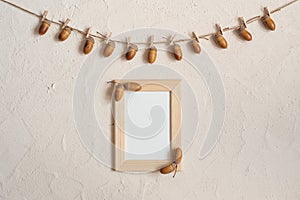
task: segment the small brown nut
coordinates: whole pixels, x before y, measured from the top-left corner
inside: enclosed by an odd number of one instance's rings
[[[86,39],[83,51],[85,55],[86,54],[89,54],[92,50],[95,42],[94,38],[90,37],[86,38]]]
[[[148,62],[152,64],[155,62],[157,55],[157,51],[156,47],[153,46],[149,48],[148,51]]]
[[[183,155],[182,152],[181,148],[177,148],[175,154],[175,162],[176,164],[180,164],[182,160]]]
[[[44,35],[48,30],[50,26],[50,22],[49,22],[45,20],[45,21],[42,22],[39,28],[39,33],[40,35]]]
[[[240,33],[240,34],[245,40],[250,41],[252,40],[252,36],[249,31],[248,31],[245,29],[241,29],[239,33]]]
[[[267,15],[268,16],[263,17],[263,22],[266,28],[268,28],[270,30],[274,31],[276,29],[276,25],[272,18],[271,17]]]
[[[177,168],[177,164],[173,163],[169,164],[169,165],[164,167],[160,169],[160,173],[163,174],[168,174],[172,172]]]
[[[124,86],[123,85],[118,83],[115,87],[115,93],[114,91],[115,96],[113,97],[115,97],[115,101],[120,101],[122,99],[124,91]]]
[[[140,84],[133,82],[130,82],[122,84],[124,85],[125,90],[132,91],[139,91],[143,88],[142,87]]]
[[[115,48],[115,42],[113,41],[109,41],[106,46],[104,50],[104,54],[103,52],[104,57],[109,57],[113,52]]]
[[[195,53],[199,54],[201,52],[201,48],[199,43],[195,40],[193,40],[192,43],[193,48]]]
[[[127,51],[126,55],[126,59],[128,60],[132,60],[135,56],[137,51],[138,51],[138,49],[137,45],[131,44],[130,44]]]
[[[180,61],[182,58],[182,52],[181,48],[178,44],[174,44],[173,47],[173,53],[176,60]]]
[[[220,47],[225,49],[226,48],[228,47],[226,39],[223,37],[224,36],[220,34],[216,34],[215,37],[215,41]]]
[[[70,36],[71,32],[71,28],[67,27],[65,27],[61,32],[59,35],[59,37],[58,37],[60,41],[64,41]]]

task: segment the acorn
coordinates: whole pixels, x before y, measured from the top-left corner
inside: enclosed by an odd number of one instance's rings
[[[276,25],[272,18],[268,15],[266,15],[262,20],[266,28],[267,28],[272,31],[274,31],[276,29]]]
[[[152,64],[155,62],[157,55],[157,48],[154,46],[153,46],[149,48],[148,51],[148,61],[151,65]]]
[[[177,164],[175,163],[171,163],[171,164],[160,169],[160,173],[163,174],[168,174],[172,172],[177,169]]]
[[[216,34],[215,37],[215,41],[220,47],[225,49],[226,48],[228,47],[226,39],[223,37],[224,36],[220,34]]]
[[[50,22],[49,22],[45,20],[43,21],[42,22],[39,28],[39,33],[40,35],[44,35],[48,30],[50,26]]]
[[[118,83],[115,87],[115,92],[114,90],[115,95],[115,99],[116,101],[120,101],[123,96],[124,90],[124,86],[123,85]]]
[[[124,83],[124,87],[126,90],[133,91],[139,91],[143,88],[142,87],[140,84],[133,82],[127,82],[129,83]]]
[[[126,55],[126,59],[128,60],[132,60],[136,54],[136,53],[138,50],[138,49],[137,45],[133,44],[130,44],[128,47],[128,49]]]
[[[70,36],[71,32],[71,28],[69,27],[65,27],[61,32],[59,35],[59,37],[58,37],[60,41],[64,41]]]
[[[245,40],[250,41],[252,40],[252,36],[251,33],[244,28],[245,29],[241,29],[239,32],[239,33]]]
[[[176,60],[180,61],[182,58],[182,52],[181,48],[178,44],[174,44],[173,47],[173,53]]]
[[[104,57],[109,57],[113,52],[115,48],[115,42],[113,41],[109,41],[106,45],[106,46],[104,50],[104,54],[103,52]]]
[[[84,48],[83,50],[84,54],[89,54],[92,50],[95,42],[94,38],[89,36],[88,38],[87,36],[85,43]]]
[[[177,148],[175,154],[175,162],[176,164],[180,164],[182,160],[183,155],[182,152],[181,148]]]
[[[182,152],[181,148],[177,148],[175,152],[175,160],[170,164],[160,169],[160,173],[163,174],[167,174],[172,172],[175,171],[173,177],[174,178],[176,174],[178,165],[181,163],[183,155]]]
[[[192,43],[193,48],[195,53],[199,54],[201,52],[201,48],[199,42],[198,42],[195,40],[193,40]]]

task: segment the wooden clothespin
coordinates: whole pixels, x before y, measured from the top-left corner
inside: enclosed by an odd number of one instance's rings
[[[42,22],[46,20],[46,15],[47,17],[48,11],[46,9],[43,13],[41,21],[42,21]]]
[[[107,43],[109,43],[110,39],[112,35],[112,32],[111,32],[107,34],[105,34],[106,42]]]
[[[192,32],[192,39],[194,39],[199,43],[200,42],[198,37],[195,32]]]
[[[89,27],[86,33],[86,38],[89,38],[91,30],[91,27]]]
[[[175,34],[171,36],[169,40],[169,44],[172,45],[173,44],[174,45]]]
[[[222,35],[223,35],[223,29],[221,25],[220,24],[216,24],[217,32],[216,34],[219,35],[217,34]]]
[[[154,47],[154,35],[151,35],[150,38],[150,48],[153,47]]]
[[[270,18],[270,13],[268,7],[264,7],[264,11],[265,15],[269,16]]]
[[[126,39],[127,45],[127,49],[129,47],[130,43],[130,36],[127,36]]]
[[[68,23],[70,22],[70,19],[68,17],[67,19],[64,23],[61,28],[62,29],[66,28]]]
[[[192,32],[192,46],[195,53],[199,54],[201,52],[201,48],[199,43],[200,43],[199,39],[195,32]]]
[[[247,24],[244,18],[245,17],[239,17],[239,20],[241,28],[239,29],[246,29],[247,28]]]

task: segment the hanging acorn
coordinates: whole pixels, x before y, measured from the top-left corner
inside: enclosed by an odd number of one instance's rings
[[[154,37],[153,34],[150,38],[150,47],[148,49],[148,61],[151,65],[152,64],[156,61],[157,55],[157,48],[153,45],[154,41]]]
[[[201,50],[201,48],[198,42],[194,40],[193,39],[192,44],[193,48],[195,53],[200,54]]]
[[[179,164],[181,163],[183,155],[182,152],[181,148],[177,148],[175,152],[175,157],[174,161],[170,164],[160,169],[160,173],[163,174],[168,174],[174,171],[173,179],[175,177],[177,170]]]
[[[87,32],[84,46],[83,50],[84,54],[89,54],[92,50],[95,42],[94,38],[90,36],[90,34],[91,28],[89,28]]]
[[[125,90],[132,91],[139,91],[143,88],[142,87],[140,84],[133,82],[130,82],[122,84],[124,85]]]
[[[59,39],[60,41],[64,41],[70,36],[71,32],[71,28],[67,27],[63,29],[59,35]]]
[[[89,54],[92,50],[95,42],[94,38],[89,36],[88,38],[87,36],[85,43],[84,48],[83,52],[84,50],[84,54]]]
[[[48,30],[51,24],[47,19],[46,21],[46,17],[48,13],[48,11],[44,11],[41,21],[41,24],[39,28],[39,33],[40,35],[44,35]]]
[[[182,52],[181,48],[178,44],[174,44],[173,47],[173,54],[176,60],[180,61],[181,60],[183,56],[182,57]]]
[[[239,31],[240,34],[245,40],[250,41],[252,40],[252,36],[250,32],[245,29],[243,29]]]
[[[136,53],[138,50],[138,49],[137,45],[133,44],[129,44],[128,47],[126,54],[126,56],[125,54],[127,60],[131,60],[135,57]]]
[[[148,51],[148,61],[151,65],[152,64],[155,62],[157,55],[157,48],[154,46],[153,46],[149,48]]]
[[[49,22],[45,20],[41,23],[41,24],[39,28],[39,33],[40,35],[44,35],[48,30],[50,26],[50,22]]]
[[[215,38],[217,44],[222,48],[226,49],[228,46],[226,39],[222,36],[224,35],[216,35]]]
[[[113,41],[108,41],[108,44],[107,42],[106,46],[104,50],[104,54],[103,52],[104,57],[109,57],[113,52],[115,48],[115,42]]]
[[[201,47],[200,46],[198,37],[195,32],[192,32],[193,37],[192,38],[192,46],[195,53],[199,54],[201,51]]]
[[[224,49],[228,47],[227,41],[226,40],[224,36],[223,35],[223,31],[220,25],[218,24],[216,24],[216,26],[218,30],[216,34],[214,35],[214,39],[217,45],[222,48]]]
[[[252,40],[252,36],[250,32],[247,30],[246,31],[247,26],[245,21],[243,17],[241,17],[240,19],[239,17],[240,23],[241,24],[239,29],[238,30],[239,33],[242,38],[248,41],[251,41]]]
[[[272,30],[270,31],[274,31],[276,29],[276,25],[272,18],[270,17],[270,13],[267,7],[264,8],[265,14],[265,15],[262,19],[263,23],[267,29]]]
[[[160,173],[163,174],[168,174],[174,171],[177,167],[177,165],[173,162],[167,166],[160,169]]]
[[[114,95],[115,101],[120,101],[122,99],[124,91],[124,87],[123,84],[117,83],[115,87]]]
[[[64,41],[70,36],[72,29],[66,25],[70,22],[70,19],[67,19],[64,24],[63,23],[62,29],[58,37],[60,41]]]

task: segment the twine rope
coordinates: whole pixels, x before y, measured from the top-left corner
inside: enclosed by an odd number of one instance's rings
[[[127,44],[127,41],[117,40],[112,39],[106,34],[102,34],[98,32],[96,32],[100,35],[89,33],[89,36],[96,38],[102,41],[106,41],[108,40],[116,42],[116,43]],[[1,1],[20,10],[37,17],[42,19],[43,15],[38,14],[6,0],[0,0]],[[269,12],[272,14],[278,12],[287,7],[295,3],[300,0],[293,0]],[[253,17],[246,20],[245,19],[246,24],[250,24],[256,21],[260,20],[265,16],[263,15],[258,15]],[[237,30],[241,28],[241,25],[237,25],[235,26],[222,28],[223,32],[232,31],[233,31]],[[73,31],[86,36],[87,34],[88,33],[78,28],[71,26],[67,26]],[[204,34],[197,36],[200,39],[204,39],[208,40],[208,37],[213,36],[217,33],[215,32],[212,33]],[[46,20],[54,24],[61,26],[65,23],[64,22],[59,20],[58,21],[45,18],[45,20]],[[188,37],[190,38],[173,40],[173,42],[177,43],[180,42],[184,42],[193,40],[194,38]],[[137,45],[146,45],[149,43],[145,42],[130,42]],[[169,41],[154,41],[153,44],[162,44],[167,42]]]

